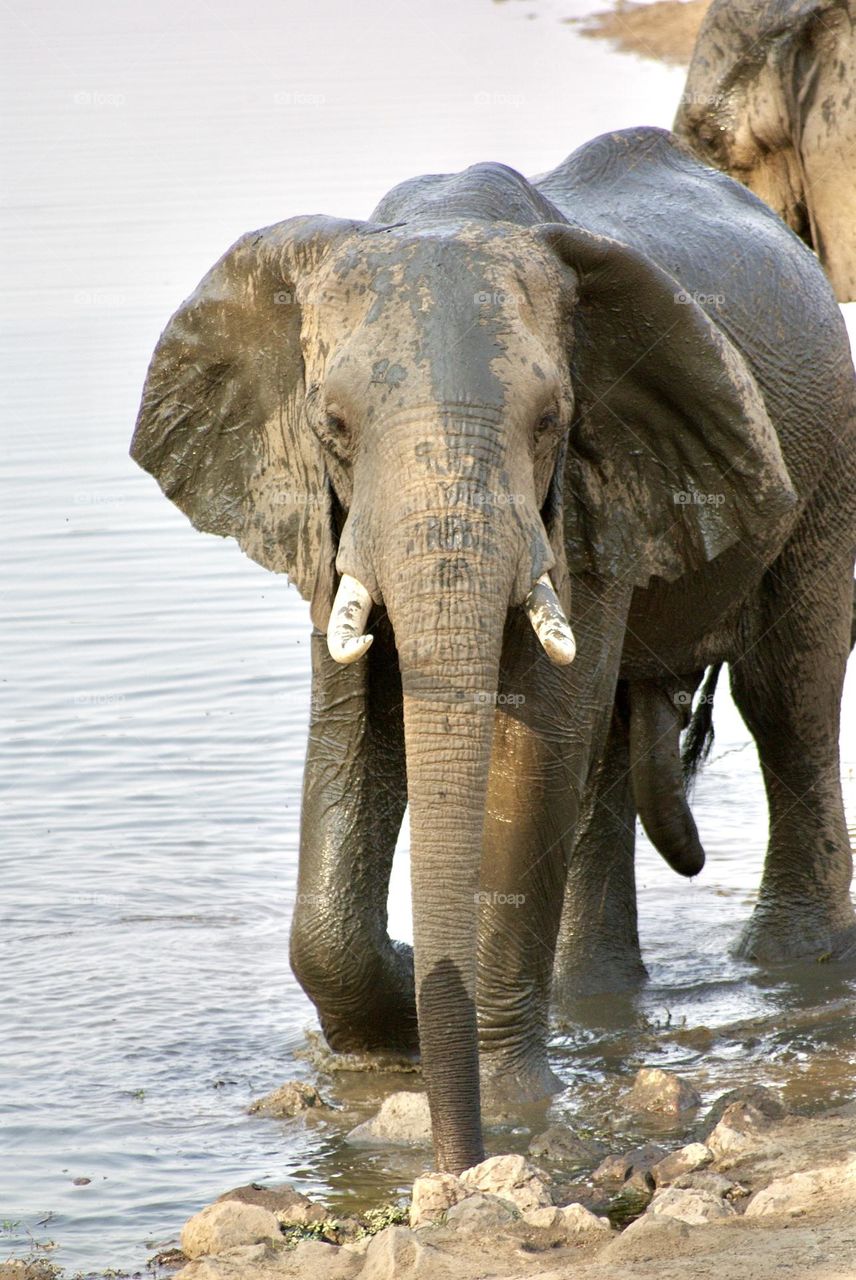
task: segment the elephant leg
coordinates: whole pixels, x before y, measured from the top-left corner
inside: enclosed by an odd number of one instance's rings
[[[731,664],[731,686],[736,703],[756,740],[767,794],[770,824],[768,847],[759,898],[737,948],[741,956],[763,962],[787,961],[798,957],[856,957],[856,921],[849,891],[853,863],[842,800],[838,748],[840,703],[851,634],[853,599],[852,562],[844,503],[830,504],[827,524],[810,512],[794,544],[790,544],[764,580],[761,609],[749,628],[743,656]]]
[[[478,1012],[482,1097],[487,1107],[546,1097],[564,1087],[550,1068],[547,1053],[552,974],[569,857],[589,766],[589,752],[600,750],[599,727],[613,698],[623,631],[604,615],[599,625],[588,631],[580,617],[577,656],[572,667],[555,668],[541,651],[525,616],[511,616],[506,632],[494,738],[481,877],[478,964]],[[595,601],[578,587],[574,595],[575,630],[579,615],[600,616]],[[577,745],[581,734],[590,749],[581,753]]]
[[[356,664],[342,666],[331,660],[324,635],[312,634],[312,705],[303,791],[298,889],[290,943],[291,964],[300,984],[316,1006],[325,1037],[334,1051],[417,1053],[418,1041],[411,948],[389,939],[387,928],[387,894],[394,851],[406,804],[406,775],[403,738],[401,685],[389,627],[378,626],[371,651]]]
[[[571,855],[554,974],[554,1008],[559,1019],[572,1019],[573,1003],[578,997],[629,991],[639,987],[647,977],[639,946],[634,858],[636,809],[633,798],[630,764],[627,685],[623,680],[618,687],[605,748],[589,779],[579,833]]]

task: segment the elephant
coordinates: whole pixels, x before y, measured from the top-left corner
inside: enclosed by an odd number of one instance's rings
[[[567,882],[579,917],[567,927],[595,964],[611,962],[597,930],[613,882],[609,861],[582,866],[592,811],[605,813],[619,834],[615,862],[624,858],[621,817],[609,799],[632,734],[638,754],[657,761],[658,730],[708,668],[727,660],[737,701],[758,743],[770,800],[770,843],[761,897],[750,927],[761,952],[847,951],[856,934],[838,763],[838,712],[849,645],[856,490],[853,369],[841,314],[817,259],[759,199],[659,128],[635,128],[595,138],[537,181],[495,162],[405,181],[385,195],[367,220],[296,216],[238,239],[168,322],[149,367],[130,452],[199,530],[234,538],[253,560],[289,576],[311,608],[312,694],[290,959],[333,1050],[421,1054],[438,1169],[459,1172],[483,1159],[480,1099],[510,1104],[557,1091],[547,1052],[554,956]],[[698,863],[687,827],[657,815],[681,801],[642,759],[633,780],[658,839],[683,871]],[[409,804],[414,948],[388,939],[386,893],[397,834]]]
[[[699,30],[684,90],[672,128],[706,162],[729,173],[766,201],[818,254],[842,303],[856,298],[856,0],[713,0]]]

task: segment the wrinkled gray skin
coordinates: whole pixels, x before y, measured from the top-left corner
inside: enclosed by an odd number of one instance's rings
[[[853,372],[841,316],[817,261],[762,203],[726,176],[701,166],[664,131],[640,128],[596,139],[535,184],[497,163],[411,180],[387,195],[366,223],[299,217],[242,238],[169,322],[150,367],[131,453],[200,529],[234,537],[263,565],[288,572],[312,607],[313,691],[291,960],[334,1049],[412,1050],[420,1045],[439,1167],[458,1171],[481,1159],[479,1067],[486,1096],[511,1100],[544,1096],[557,1086],[546,1057],[549,997],[564,885],[591,769],[602,779],[592,806],[616,832],[605,863],[587,856],[585,829],[574,857],[564,959],[582,983],[616,950],[616,977],[633,949],[632,929],[614,941],[633,867],[623,867],[632,820],[617,683],[644,709],[633,743],[649,741],[672,689],[692,688],[708,663],[728,659],[739,704],[758,741],[771,802],[771,842],[761,899],[748,934],[754,953],[779,956],[846,947],[855,933],[848,893],[851,865],[838,776],[838,712],[850,631],[854,514]],[[336,666],[323,642],[338,574],[353,575],[371,591],[373,647],[354,666]],[[520,607],[534,581],[548,568],[577,637],[573,665],[552,665]],[[410,805],[414,955],[387,938],[385,897],[394,844],[406,802]],[[667,800],[654,795],[646,807],[653,825]]]
[[[841,302],[856,300],[856,0],[713,0],[700,29],[674,128],[703,160],[731,174],[761,197],[818,253]]]

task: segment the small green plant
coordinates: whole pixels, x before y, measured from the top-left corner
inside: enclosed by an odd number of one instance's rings
[[[341,1225],[338,1219],[328,1218],[321,1221],[303,1224],[283,1224],[281,1228],[286,1247],[293,1248],[305,1240],[319,1240],[338,1244],[338,1235]]]
[[[408,1207],[393,1203],[389,1203],[366,1211],[361,1217],[361,1225],[357,1233],[358,1238],[377,1234],[388,1226],[409,1223],[409,1211]]]

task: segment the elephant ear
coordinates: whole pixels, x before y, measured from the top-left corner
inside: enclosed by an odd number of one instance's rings
[[[652,575],[671,581],[715,558],[742,539],[758,550],[772,539],[795,505],[797,498],[760,390],[743,356],[711,317],[664,269],[634,247],[580,228],[558,224],[540,231],[576,275],[578,295],[572,309],[570,363],[576,403],[565,470],[564,517],[569,569],[622,578],[644,588]]]
[[[162,489],[199,530],[235,538],[249,556],[272,571],[287,573],[305,599],[312,601],[313,622],[325,630],[335,587],[331,492],[320,445],[305,421],[304,369],[300,343],[301,320],[297,294],[299,280],[314,269],[333,245],[363,225],[321,217],[295,218],[243,236],[210,271],[167,324],[150,362],[130,455],[156,478]]]

